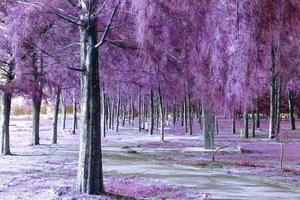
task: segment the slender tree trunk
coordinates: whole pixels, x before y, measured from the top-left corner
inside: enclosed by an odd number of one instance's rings
[[[102,125],[103,123],[102,133],[103,131],[103,136],[105,139],[106,135],[106,111],[107,113],[106,105],[107,107],[106,100],[106,93],[105,95],[104,91],[103,89],[102,96],[102,109],[103,107],[102,111],[103,115],[102,120],[103,118],[102,122],[103,121]]]
[[[182,102],[181,111],[181,126],[184,126],[184,101]]]
[[[145,130],[146,122],[146,107],[145,96],[143,96],[142,107],[143,105],[142,112],[142,129]]]
[[[259,128],[260,128],[260,114],[259,105],[259,101],[257,97],[256,102],[256,127]]]
[[[139,132],[141,132],[142,126],[142,115],[141,117],[142,113],[142,97],[140,92],[139,96],[138,107],[138,128]]]
[[[66,110],[66,106],[64,102],[62,102],[62,116],[63,114],[62,119],[62,130],[65,130],[66,124],[66,114],[67,114]]]
[[[160,113],[159,106],[159,97],[157,94],[156,97],[157,95],[156,100],[156,129],[158,132],[159,126]]]
[[[256,132],[255,121],[255,113],[253,109],[252,114],[252,137],[255,138],[256,137],[255,132]]]
[[[162,97],[160,88],[158,88],[159,103],[160,117],[161,121],[160,123],[161,127],[160,128],[161,140],[164,141],[164,122],[165,124],[164,117],[164,112],[163,103],[163,99]]]
[[[187,98],[185,95],[184,100],[184,116],[185,128],[185,132],[188,133],[188,107],[187,102]]]
[[[107,100],[108,114],[108,128],[111,129],[112,129],[112,108],[111,103],[109,98],[107,96]]]
[[[9,129],[10,119],[11,107],[11,103],[12,95],[10,91],[5,91],[3,96],[2,103],[3,107],[2,108],[1,129],[1,155],[9,155],[11,154],[10,149],[10,134]]]
[[[235,134],[236,134],[236,113],[234,110],[233,114],[232,123],[232,133]]]
[[[149,134],[152,135],[153,135],[154,125],[154,111],[155,113],[154,108],[154,93],[152,89],[151,88],[150,95],[150,108],[151,106],[150,111],[150,123]]]
[[[219,128],[218,121],[218,117],[215,117],[216,130],[216,134],[219,134]]]
[[[59,107],[60,101],[61,89],[59,89],[61,88],[57,89],[56,95],[56,99],[54,109],[53,123],[52,138],[52,144],[57,144],[57,125],[58,119]]]
[[[123,108],[122,117],[122,127],[126,126],[125,125],[126,119],[126,106],[125,101],[123,101],[122,108]]]
[[[32,106],[33,111],[32,112],[33,118],[33,122],[32,139],[32,145],[39,145],[39,131],[40,117],[41,103],[41,99],[37,98],[35,99],[33,99]]]
[[[177,114],[176,109],[176,104],[177,103],[173,102],[173,125],[177,124],[176,123],[176,112]]]
[[[269,133],[269,138],[272,139],[275,137],[276,121],[276,90],[277,92],[276,85],[276,81],[275,68],[276,64],[275,63],[275,48],[276,47],[272,46],[271,51],[272,62],[271,71],[271,79],[272,77],[270,92],[270,116]]]
[[[132,111],[132,105],[131,107],[132,103],[132,99],[130,96],[129,109],[129,125],[131,125]]]
[[[116,120],[116,132],[119,132],[119,128],[120,116],[120,109],[121,103],[120,90],[118,94],[117,105],[117,111],[116,115],[117,113]]]
[[[187,95],[187,100],[188,116],[188,123],[189,131],[189,135],[193,135],[193,131],[192,126],[193,126],[192,111],[192,107],[191,103],[190,94]]]
[[[292,130],[296,130],[295,118],[294,105],[294,92],[290,90],[288,92],[289,111],[290,118],[291,128]]]
[[[116,129],[115,128],[115,99],[113,99],[111,107],[111,113],[112,111],[111,115],[113,116],[111,116],[112,130]]]
[[[73,102],[73,115],[72,130],[72,134],[75,134],[76,133],[77,125],[77,106],[76,97],[74,97]]]
[[[94,48],[97,43],[97,22],[96,18],[86,15],[83,16],[82,22],[85,24],[80,27],[81,58],[81,112],[81,121],[80,144],[77,179],[77,185],[78,191],[82,193],[95,194],[104,193],[103,178],[102,163],[101,140],[100,112],[101,109],[100,104],[100,89],[99,80],[98,49]]]
[[[205,107],[205,103],[202,103],[202,109],[203,119],[203,123],[204,141],[204,148],[207,149],[213,149],[214,147],[214,137],[215,117],[213,113],[210,109],[206,108]]]
[[[246,108],[244,111],[244,127],[243,134],[243,138],[249,138],[249,123],[248,112]]]
[[[279,135],[280,131],[280,123],[281,121],[280,114],[281,110],[280,112],[281,100],[281,78],[279,78],[278,81],[277,86],[276,101],[276,134]]]

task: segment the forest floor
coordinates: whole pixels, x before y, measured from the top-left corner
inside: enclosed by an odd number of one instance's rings
[[[184,128],[178,125],[168,127],[166,131],[166,142],[161,142],[158,132],[151,136],[146,132],[139,133],[136,129],[130,126],[121,129],[119,133],[109,132],[103,140],[103,161],[105,180],[105,188],[107,192],[138,199],[209,199],[210,195],[214,199],[300,199],[300,131],[289,131],[287,140],[284,145],[285,152],[284,161],[284,172],[280,170],[279,163],[280,145],[274,140],[267,139],[267,121],[262,119],[262,128],[257,134],[257,138],[241,139],[238,134],[234,135],[230,131],[230,120],[219,120],[219,133],[216,137],[216,146],[231,145],[217,154],[215,163],[211,161],[212,151],[205,151],[199,147],[203,146],[203,137],[198,125],[194,126],[195,135],[190,136],[185,133]],[[0,156],[0,199],[11,200],[19,199],[24,200],[56,200],[64,199],[68,200],[91,199],[116,199],[112,196],[89,196],[77,194],[75,191],[79,141],[78,132],[75,136],[70,134],[70,130],[60,131],[57,145],[51,145],[51,119],[41,119],[41,146],[31,146],[31,122],[29,118],[13,118],[11,125],[11,146],[12,156]],[[283,131],[288,130],[288,122],[283,121],[282,126]],[[237,123],[237,131],[242,126],[241,121]]]

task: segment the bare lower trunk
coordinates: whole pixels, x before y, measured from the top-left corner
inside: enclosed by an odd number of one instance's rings
[[[259,102],[257,97],[256,102],[256,127],[259,128],[260,128],[260,117]]]
[[[60,97],[61,91],[60,87],[57,91],[56,95],[56,99],[54,109],[53,123],[52,138],[52,144],[57,144],[57,127],[58,117],[59,109]]]
[[[82,193],[95,194],[104,193],[102,163],[101,140],[100,115],[100,92],[99,77],[98,54],[98,49],[94,48],[97,42],[97,20],[93,17],[85,15],[82,21],[86,24],[80,28],[81,60],[81,113],[80,148],[79,155],[77,179],[77,185],[78,191]]]
[[[62,116],[63,114],[62,119],[62,128],[61,126],[62,130],[65,130],[66,124],[66,113],[67,115],[66,110],[66,106],[63,102],[62,105]]]
[[[294,130],[296,129],[295,118],[294,103],[294,92],[290,90],[288,92],[289,111],[290,119],[291,129]]]
[[[280,125],[281,121],[280,114],[281,110],[280,112],[281,100],[281,79],[280,77],[277,83],[277,87],[276,100],[276,135],[279,135],[280,131]]]
[[[138,109],[138,128],[139,132],[141,132],[142,126],[142,98],[141,94],[139,94]]]
[[[181,107],[181,126],[184,126],[184,102],[183,100]]]
[[[269,132],[269,138],[272,139],[275,137],[276,115],[276,93],[275,78],[273,78],[271,86],[270,95],[270,115]]]
[[[117,111],[116,116],[117,114],[116,119],[116,132],[119,132],[120,116],[120,109],[121,103],[120,90],[118,94],[117,104],[117,108],[116,113]]]
[[[150,121],[149,134],[152,135],[153,135],[154,125],[154,93],[152,89],[151,88],[150,99],[150,108],[151,106],[150,111]]]
[[[145,130],[146,126],[146,112],[147,114],[146,107],[145,96],[143,96],[142,107],[143,105],[142,110],[142,129]]]
[[[176,109],[176,104],[174,101],[173,106],[173,125],[177,124],[176,123],[176,112],[177,114]]]
[[[205,107],[205,103],[202,103],[202,107],[203,123],[204,141],[204,148],[207,149],[213,149],[214,147],[214,136],[215,118],[213,113],[210,109],[206,108]]]
[[[249,122],[248,113],[247,109],[245,109],[244,114],[244,127],[243,134],[243,138],[249,138],[249,125],[248,120]]]
[[[185,132],[188,133],[188,107],[187,98],[185,95],[184,102],[184,116],[185,128]]]
[[[122,107],[122,112],[123,110],[122,115],[122,127],[126,126],[125,125],[126,119],[126,106],[124,101],[123,100]]]
[[[158,90],[159,102],[160,118],[160,128],[161,140],[164,141],[164,122],[165,124],[164,117],[164,112],[163,103],[163,99],[161,94],[160,87]]]
[[[232,126],[232,133],[235,134],[236,132],[236,114],[237,113],[233,112]]]
[[[194,134],[193,133],[193,131],[192,127],[193,129],[192,125],[193,126],[192,111],[192,107],[191,103],[190,94],[188,94],[187,96],[187,100],[188,116],[188,124],[189,130],[188,128],[189,134],[190,135]]]
[[[256,135],[255,134],[256,130],[254,129],[256,129],[255,124],[255,113],[253,109],[252,114],[252,136],[254,139]]]
[[[11,104],[11,100],[12,96],[11,92],[7,91],[8,92],[4,92],[4,94],[1,104],[2,102],[2,109],[1,128],[1,155],[9,155],[11,154],[10,149],[10,137],[9,126],[10,122]]]
[[[39,133],[40,117],[41,103],[41,99],[33,99],[32,106],[33,125],[32,136],[32,145],[39,145]]]
[[[72,130],[72,134],[75,134],[76,133],[77,125],[77,103],[75,98],[73,101],[73,115]]]
[[[103,137],[106,137],[106,114],[107,110],[106,105],[107,107],[106,100],[106,95],[103,90],[102,95],[102,113],[103,115],[102,120],[103,118],[102,122],[103,126],[101,127],[103,127],[102,131],[103,133]]]

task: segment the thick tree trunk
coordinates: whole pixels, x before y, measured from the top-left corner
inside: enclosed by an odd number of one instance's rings
[[[288,97],[289,109],[290,121],[291,125],[291,129],[294,130],[296,129],[295,119],[294,104],[294,92],[290,90],[288,92]]]
[[[210,109],[204,107],[205,105],[206,104],[202,103],[202,107],[203,123],[204,141],[204,148],[207,149],[213,149],[214,147],[214,133],[215,121],[215,117],[213,113]]]
[[[2,109],[1,128],[1,155],[9,155],[11,154],[10,149],[10,134],[9,129],[10,119],[11,107],[11,103],[12,95],[10,91],[5,91],[2,100]]]
[[[32,145],[39,145],[39,133],[40,117],[41,103],[41,99],[37,98],[38,99],[33,99],[32,106],[33,125],[32,136]]]
[[[79,192],[91,194],[98,194],[104,192],[103,179],[102,163],[101,140],[100,115],[100,92],[99,77],[98,54],[98,49],[94,48],[97,42],[97,20],[93,17],[85,15],[82,20],[85,24],[80,27],[81,60],[81,113],[80,149],[79,154],[77,181],[77,187]]]
[[[249,121],[248,112],[246,108],[244,111],[244,127],[243,134],[243,138],[249,138]]]
[[[152,89],[151,88],[150,97],[150,108],[151,106],[150,111],[150,121],[149,134],[152,135],[153,135],[154,125],[154,111],[155,113],[154,108],[154,93]]]
[[[52,137],[52,144],[57,144],[57,126],[58,118],[59,108],[60,100],[61,90],[62,89],[58,88],[56,94],[56,98],[54,108],[53,124]]]

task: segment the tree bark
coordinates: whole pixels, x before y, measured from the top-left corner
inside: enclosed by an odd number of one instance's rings
[[[164,122],[165,124],[164,117],[164,112],[163,103],[163,99],[162,97],[160,88],[158,88],[159,102],[160,118],[160,128],[161,140],[164,141]]]
[[[154,111],[155,113],[154,108],[154,93],[152,89],[151,88],[150,95],[150,107],[151,105],[150,112],[150,121],[149,134],[152,135],[153,135],[154,125]]]
[[[57,144],[57,126],[58,118],[59,108],[60,100],[61,90],[59,87],[56,92],[56,98],[54,108],[53,124],[52,137],[52,144]]]
[[[72,134],[75,134],[76,133],[77,125],[77,104],[76,99],[74,96],[73,103],[73,115],[72,130]]]
[[[236,134],[236,113],[234,110],[233,114],[232,123],[232,130],[233,134]]]
[[[32,139],[32,145],[39,145],[39,131],[40,117],[41,103],[41,99],[33,99],[32,106],[33,111],[32,112],[33,118],[33,122]]]
[[[246,108],[244,111],[244,124],[243,137],[245,138],[249,138],[249,123],[248,112]]]
[[[290,120],[291,128],[292,130],[296,130],[295,118],[294,103],[294,92],[290,90],[288,92],[288,96],[289,110]]]
[[[139,96],[138,107],[138,128],[139,132],[141,132],[142,126],[142,96],[140,92]]]
[[[188,128],[189,134],[189,135],[193,135],[193,125],[192,112],[192,108],[190,94],[188,94],[187,96],[187,100],[188,116],[188,124],[189,130]]]
[[[4,94],[2,101],[2,106],[3,104],[2,110],[1,129],[1,155],[9,155],[11,154],[10,149],[10,134],[9,129],[10,119],[11,107],[11,103],[12,95],[10,91],[5,91]]]
[[[187,98],[185,95],[184,100],[184,116],[185,128],[185,132],[188,133],[188,107]]]
[[[281,101],[281,82],[282,82],[281,78],[279,78],[277,84],[276,102],[276,134],[279,135],[280,131],[280,127],[281,119],[280,115],[281,109],[280,111]]]
[[[256,137],[256,133],[255,135],[256,132],[255,121],[255,113],[253,109],[252,114],[252,137],[255,138]]]
[[[206,108],[205,107],[205,103],[202,103],[202,107],[203,123],[204,141],[204,148],[207,149],[213,149],[214,147],[214,133],[215,121],[215,117],[213,113],[210,109]]]
[[[184,126],[184,100],[181,105],[181,126]]]
[[[66,110],[66,106],[64,102],[62,102],[62,116],[63,114],[62,119],[62,130],[65,130],[66,124],[66,113],[67,115]]]
[[[117,114],[116,119],[116,130],[114,131],[119,132],[120,117],[120,109],[121,103],[120,88],[119,90],[117,100],[117,111],[116,116]]]
[[[257,97],[256,102],[256,127],[259,128],[260,128],[260,114],[259,105],[259,101]]]
[[[275,137],[276,121],[276,90],[277,92],[276,85],[276,78],[277,80],[275,73],[275,48],[276,47],[272,46],[271,51],[272,60],[271,73],[271,79],[270,97],[270,116],[269,133],[269,138],[272,139]]]
[[[102,120],[103,118],[102,122],[103,126],[102,132],[103,130],[103,136],[105,139],[106,135],[106,121],[107,113],[106,115],[107,110],[106,95],[103,90],[102,95],[102,107],[103,107],[102,111],[103,115]]]
[[[99,81],[98,50],[94,47],[97,43],[97,19],[86,14],[80,20],[85,24],[80,27],[81,61],[81,105],[81,121],[80,144],[77,179],[77,185],[78,191],[82,193],[95,194],[104,193],[103,178],[102,163],[101,140],[100,115],[100,88]]]

